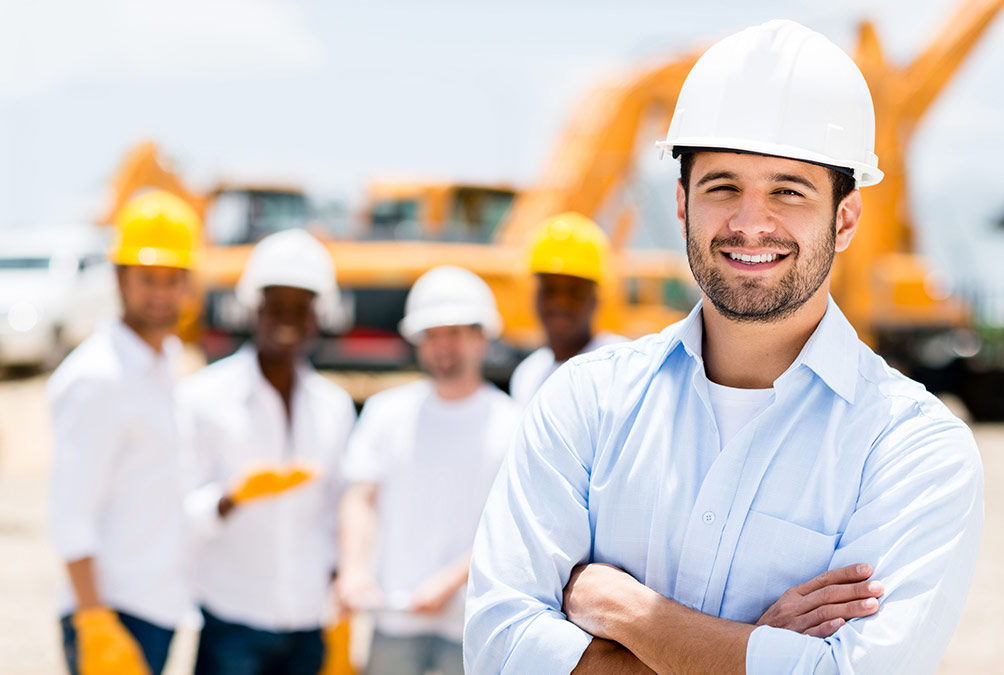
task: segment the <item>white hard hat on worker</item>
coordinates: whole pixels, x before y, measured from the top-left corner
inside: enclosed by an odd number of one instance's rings
[[[236,288],[236,293],[240,302],[253,310],[260,304],[262,290],[268,287],[280,286],[304,289],[315,293],[323,304],[337,303],[339,296],[334,265],[329,253],[322,243],[303,229],[292,229],[271,234],[260,241],[252,250]]]
[[[418,343],[425,331],[436,327],[474,325],[480,326],[488,339],[495,339],[501,334],[502,323],[492,291],[482,279],[468,270],[448,265],[444,265],[429,270],[416,281],[408,295],[405,306],[405,315],[399,325],[400,332],[409,342]]]
[[[656,144],[662,152],[670,151],[674,157],[696,151],[727,151],[760,154],[804,161],[852,174],[857,187],[874,185],[883,178],[874,149],[875,127],[873,102],[863,75],[850,57],[827,38],[791,20],[774,20],[729,36],[708,49],[696,63],[682,86],[666,140]]]

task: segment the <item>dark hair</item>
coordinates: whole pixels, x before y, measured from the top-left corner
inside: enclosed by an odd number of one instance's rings
[[[855,187],[855,181],[853,177],[840,171],[826,167],[830,175],[832,190],[834,214],[844,198],[852,192]],[[689,185],[695,153],[687,152],[679,155],[680,167],[680,176],[686,198],[689,198]]]

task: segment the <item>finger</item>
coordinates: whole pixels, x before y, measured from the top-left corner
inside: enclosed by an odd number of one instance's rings
[[[806,611],[823,606],[844,603],[855,600],[880,597],[885,592],[881,582],[874,580],[870,580],[855,583],[826,586],[809,594],[804,597]]]
[[[797,631],[802,632],[812,626],[836,619],[849,620],[855,618],[869,616],[877,612],[880,603],[874,598],[867,598],[863,600],[857,600],[850,602],[823,606],[799,618]]]
[[[802,595],[806,595],[827,586],[851,583],[864,580],[870,577],[872,573],[872,566],[866,563],[860,563],[831,570],[828,570],[797,586],[792,589]]]
[[[811,637],[826,638],[832,635],[841,627],[846,623],[843,619],[838,618],[823,623],[803,631],[803,634]]]

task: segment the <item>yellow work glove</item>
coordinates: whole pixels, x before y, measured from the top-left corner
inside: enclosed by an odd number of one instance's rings
[[[356,675],[350,659],[350,622],[348,618],[344,618],[336,624],[328,627],[324,631],[325,657],[319,675]]]
[[[255,471],[249,474],[242,479],[231,495],[231,499],[236,505],[252,500],[277,495],[294,488],[314,478],[316,473],[308,467],[273,467]]]
[[[72,621],[77,633],[78,667],[80,675],[149,675],[150,671],[138,643],[121,623],[113,610],[103,607],[81,609],[74,613]]]

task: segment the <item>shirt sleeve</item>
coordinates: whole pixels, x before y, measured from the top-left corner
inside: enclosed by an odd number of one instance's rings
[[[348,443],[356,421],[356,409],[352,400],[347,394],[339,400],[340,412],[337,416],[339,421],[334,451],[334,458],[331,464],[331,469],[326,477],[325,493],[326,515],[325,520],[330,533],[331,551],[331,563],[333,568],[337,568],[338,560],[337,542],[338,536],[337,518],[338,506],[346,484],[341,470],[347,450]]]
[[[771,673],[934,672],[960,616],[973,575],[983,526],[983,474],[978,452],[971,432],[955,419],[934,420],[919,416],[889,430],[876,444],[865,466],[858,504],[843,533],[830,565],[831,569],[862,562],[873,564],[874,578],[882,582],[885,591],[875,616],[851,620],[828,639],[815,638],[763,625],[752,632],[748,645],[746,663],[748,673]]]
[[[104,382],[85,380],[73,384],[56,395],[50,395],[53,435],[53,466],[51,482],[51,512],[50,535],[55,550],[64,560],[71,561],[96,555],[99,543],[98,524],[101,518],[101,506],[107,498],[115,458],[119,448],[119,426],[111,417],[116,408],[114,398]]]
[[[588,402],[578,400],[571,367],[566,365],[548,380],[526,414],[489,497],[474,542],[467,598],[463,653],[467,673],[568,673],[576,666],[592,637],[567,620],[562,611],[562,592],[574,566],[589,559],[592,537],[587,505],[594,441],[589,419],[594,419]]]
[[[182,476],[186,494],[183,503],[183,509],[190,533],[198,540],[210,539],[222,533],[224,520],[219,513],[219,503],[225,494],[225,489],[220,477],[217,454],[218,443],[214,439],[212,424],[200,414],[200,402],[194,391],[194,384],[187,382],[182,386],[179,398],[180,415],[184,421],[181,458],[182,462]]]
[[[386,427],[395,423],[389,414],[384,414],[385,407],[380,399],[372,399],[365,404],[348,440],[341,472],[346,485],[353,483],[364,483],[381,482],[388,473],[392,459],[386,436]]]

